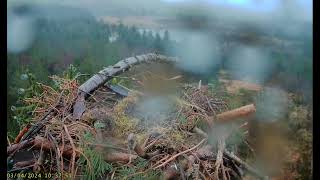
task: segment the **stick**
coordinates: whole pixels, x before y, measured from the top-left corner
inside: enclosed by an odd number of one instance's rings
[[[104,156],[104,160],[108,162],[129,162],[131,158],[132,160],[133,158],[133,160],[137,158],[138,156],[131,154],[119,152],[110,152],[112,153],[108,153]]]
[[[128,147],[130,151],[133,150],[137,153],[140,157],[145,158],[146,154],[143,148],[138,142],[137,138],[136,137],[133,133],[130,133],[128,136],[127,141],[128,139]]]
[[[63,173],[62,170],[63,172],[63,167],[61,171],[60,163],[60,160],[61,156],[58,144],[57,142],[51,134],[50,132],[48,135],[48,136],[51,140],[53,143],[55,147],[56,157],[56,161],[58,172],[59,173]]]
[[[204,137],[204,138],[208,138],[207,132],[206,134],[204,131],[197,127],[194,127],[193,129],[193,133],[194,132]]]
[[[75,150],[76,150],[75,146],[74,145],[72,137],[70,135],[66,125],[63,126],[67,136],[69,140],[72,147],[72,154],[71,169],[71,177],[72,175],[74,179],[75,174],[74,173],[74,166],[76,154]]]
[[[173,156],[167,160],[163,163],[154,168],[155,169],[157,169],[165,165],[169,162],[173,160],[177,157],[181,155],[191,151],[197,148],[198,147],[208,139],[205,139],[207,138],[203,139],[200,143],[193,147],[177,154]]]
[[[18,144],[12,144],[11,146],[7,147],[7,155],[10,155],[20,149],[21,149],[32,146],[34,142],[32,141],[34,140],[26,140],[21,142]]]
[[[11,146],[11,143],[9,137],[7,135],[7,141],[9,146]]]
[[[224,151],[224,155],[225,154],[232,159],[243,166],[247,171],[259,178],[265,180],[269,179],[268,176],[265,176],[257,170],[252,167],[245,162],[243,161],[233,153],[231,153],[225,149]]]
[[[26,161],[17,162],[15,165],[16,168],[23,168],[27,166],[33,165],[35,162],[35,161],[33,158],[32,160]]]
[[[23,137],[26,132],[27,134],[27,132],[29,129],[30,128],[28,124],[27,126],[22,129],[19,133],[17,137],[15,139],[14,143],[19,143],[22,138]]]
[[[217,115],[216,117],[216,121],[221,122],[226,122],[234,120],[240,118],[248,117],[249,116],[256,112],[256,108],[255,108],[254,104],[250,104],[250,105],[243,106],[239,108],[235,109],[225,112],[222,113]],[[213,119],[212,117],[211,119]]]
[[[197,158],[201,164],[199,158],[210,157],[208,156],[213,157],[213,153],[211,152],[212,146],[208,145],[205,146],[200,148],[194,153],[193,153],[187,157],[187,161],[184,161],[180,162],[180,166],[183,170],[187,170],[188,166],[188,164],[194,164],[196,159]],[[170,166],[165,170],[164,171],[164,176],[166,180],[168,179],[172,179],[179,175],[180,172],[178,170],[171,166]]]

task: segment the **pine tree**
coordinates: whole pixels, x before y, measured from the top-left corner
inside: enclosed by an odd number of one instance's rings
[[[165,43],[169,42],[170,38],[168,30],[166,30],[164,34],[164,39],[163,39]]]

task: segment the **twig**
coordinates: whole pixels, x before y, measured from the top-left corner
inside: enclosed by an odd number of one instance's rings
[[[245,162],[243,161],[233,153],[231,153],[225,149],[224,152],[226,155],[235,161],[240,164],[249,172],[259,178],[262,179],[266,180],[269,179],[268,176],[266,176],[261,173],[257,170],[252,167]]]
[[[22,138],[27,131],[29,130],[30,126],[28,125],[22,129],[19,133],[17,137],[16,137],[14,142],[17,143],[19,143]]]
[[[32,160],[26,161],[17,162],[15,165],[16,168],[22,168],[32,165],[34,165],[35,161],[33,158]]]
[[[223,167],[223,153],[225,146],[224,138],[220,138],[222,139],[219,139],[218,143],[218,147],[219,147],[216,160],[215,165],[215,178],[218,179],[219,179],[219,170],[220,166]],[[226,180],[224,169],[222,168],[223,179]]]
[[[20,149],[21,149],[31,146],[33,144],[33,140],[29,139],[24,141],[23,141],[18,144],[12,144],[11,146],[7,147],[7,155],[11,155],[13,154]]]
[[[86,155],[82,152],[78,150],[75,151],[80,154],[85,158],[88,163],[89,168],[91,172],[93,171],[92,164],[91,162]]]
[[[60,102],[64,92],[64,90],[62,90],[58,99],[58,102],[53,107],[49,109],[47,113],[39,120],[37,124],[36,123],[33,127],[32,126],[29,130],[25,135],[26,136],[22,137],[22,140],[25,140],[32,136],[32,135],[36,133],[44,127],[45,125],[44,123],[48,121],[52,113],[54,113],[54,108],[55,110],[58,105],[59,107]]]
[[[184,169],[181,165],[178,166],[180,173],[180,175],[182,180],[186,180],[185,176]]]
[[[120,147],[116,147],[111,145],[102,144],[98,143],[100,144],[92,143],[85,143],[92,146],[96,146],[108,148],[115,149],[123,151],[128,151],[128,149],[125,149]]]
[[[192,165],[194,170],[193,175],[193,179],[198,180],[199,178],[199,164],[194,163],[193,165]]]
[[[9,171],[7,171],[7,173],[11,173],[19,171],[22,171],[30,168],[34,166],[34,164],[20,168],[13,169]]]
[[[74,173],[74,169],[75,157],[76,153],[75,151],[76,149],[71,136],[70,135],[66,125],[63,126],[67,136],[68,136],[70,143],[72,147],[72,154],[71,169],[71,174],[73,177],[73,179],[75,175]]]
[[[204,138],[208,138],[208,134],[204,132],[204,131],[197,127],[195,127],[193,128],[193,132],[194,132],[204,137]]]
[[[165,161],[170,158],[170,155],[167,154],[166,156],[155,163],[152,168],[155,168],[153,167]]]
[[[9,137],[7,135],[7,141],[9,146],[11,146],[11,143]]]
[[[199,79],[198,88],[200,90],[202,85],[202,81],[200,80]]]
[[[169,162],[173,160],[177,157],[181,155],[189,152],[195,149],[205,142],[207,139],[205,139],[207,138],[203,139],[200,143],[193,147],[177,154],[173,156],[167,160],[163,163],[154,168],[155,169],[157,169],[165,165]]]
[[[164,136],[165,135],[161,135],[159,136],[154,140],[147,146],[143,149],[146,151],[157,142],[160,138]]]
[[[61,157],[60,151],[58,145],[58,143],[57,142],[51,134],[52,133],[48,133],[48,135],[51,140],[55,146],[56,150],[55,148],[56,156],[56,160],[58,171],[58,173],[63,173],[63,168],[62,166],[62,171],[60,165],[60,160],[59,160]]]

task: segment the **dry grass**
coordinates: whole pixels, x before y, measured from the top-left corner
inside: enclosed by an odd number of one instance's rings
[[[45,123],[45,127],[36,134],[43,137],[55,145],[55,156],[46,156],[46,158],[56,164],[46,168],[63,173],[70,173],[74,178],[83,173],[81,169],[77,168],[76,164],[80,155],[85,157],[91,168],[92,165],[84,152],[82,144],[87,143],[88,147],[93,146],[83,138],[89,131],[98,142],[99,137],[97,132],[106,130],[105,128],[97,129],[93,127],[96,121],[104,123],[108,120],[115,125],[108,129],[109,137],[103,137],[111,142],[112,137],[121,143],[117,144],[128,144],[127,139],[128,135],[134,133],[137,139],[133,146],[138,146],[150,156],[145,165],[140,167],[133,158],[127,159],[121,157],[125,164],[119,162],[113,165],[115,169],[125,166],[132,169],[138,174],[156,169],[160,169],[165,172],[173,163],[179,164],[184,167],[184,173],[190,172],[188,176],[193,177],[199,176],[209,178],[213,177],[227,179],[236,176],[228,174],[231,168],[224,164],[223,153],[224,146],[219,146],[218,159],[201,159],[194,154],[207,142],[201,135],[191,131],[201,122],[207,123],[208,118],[228,109],[225,102],[211,95],[206,88],[197,89],[196,87],[192,87],[182,90],[181,95],[171,98],[175,104],[173,113],[167,114],[168,116],[165,121],[153,126],[145,126],[132,112],[142,99],[143,94],[131,94],[127,97],[118,99],[112,99],[114,106],[104,106],[101,102],[108,98],[108,93],[97,93],[90,97],[87,110],[80,121],[74,122],[71,116],[72,106],[76,98],[78,85],[77,80],[68,80],[56,77],[52,78],[59,83],[59,89],[54,89],[42,84],[43,92],[40,96],[25,100],[37,105],[34,115],[34,119],[36,120],[43,116],[48,108],[53,108],[51,119]],[[119,146],[106,146],[100,145],[94,149],[106,155],[105,159],[114,161],[114,157],[109,157],[109,152],[116,152],[120,149],[120,153],[134,153],[135,150],[131,149],[129,145],[127,149]],[[187,157],[193,159],[198,165],[197,170],[192,166],[186,165],[180,160]],[[114,176],[119,179],[124,178],[121,171],[116,170],[107,176]],[[63,157],[64,147],[71,147],[69,158]],[[224,144],[224,139],[220,139],[220,143]],[[48,134],[54,138],[49,138]],[[134,154],[132,157],[138,157]]]

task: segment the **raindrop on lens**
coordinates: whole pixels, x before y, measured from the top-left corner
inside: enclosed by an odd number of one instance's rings
[[[18,94],[24,94],[25,93],[25,89],[21,88],[18,89]]]
[[[16,107],[15,106],[11,106],[11,111],[15,111],[16,109]]]
[[[27,80],[28,79],[28,75],[26,74],[22,74],[20,77],[21,80]]]

